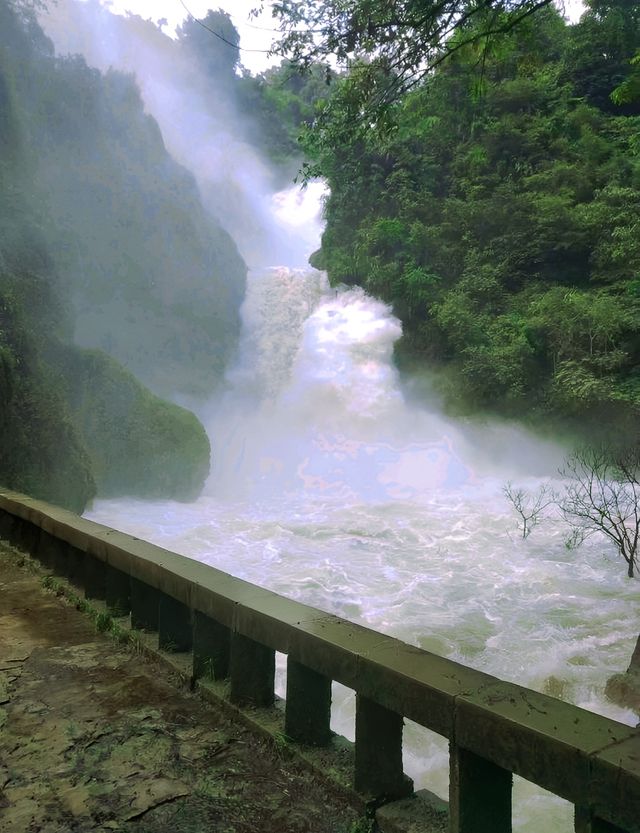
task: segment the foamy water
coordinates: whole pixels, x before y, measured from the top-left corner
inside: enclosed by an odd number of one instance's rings
[[[469,427],[449,421],[433,406],[408,405],[391,358],[401,327],[386,306],[358,290],[334,291],[319,272],[278,268],[251,277],[244,310],[245,334],[237,365],[229,374],[230,393],[203,415],[213,443],[214,465],[205,493],[193,504],[131,500],[98,501],[89,516],[258,584],[495,675],[543,691],[627,723],[636,723],[636,716],[605,701],[603,691],[607,677],[627,667],[640,624],[637,613],[640,594],[637,582],[627,580],[622,563],[604,541],[591,540],[575,551],[565,549],[563,524],[552,517],[523,541],[502,490],[506,480],[533,489],[561,463],[562,449],[538,441],[514,426]],[[416,783],[446,797],[448,780],[446,743],[410,723],[405,731],[405,767]],[[572,830],[570,806],[520,781],[515,792],[516,829],[524,832]],[[334,728],[353,738],[353,696],[335,685]]]
[[[407,403],[391,357],[401,326],[385,305],[356,290],[335,292],[318,271],[276,268],[251,275],[244,310],[244,333],[237,362],[228,375],[229,394],[200,411],[212,442],[214,460],[210,480],[202,497],[192,504],[125,499],[97,502],[88,516],[287,595],[506,679],[554,694],[623,722],[634,723],[636,716],[607,703],[602,692],[608,676],[627,667],[640,624],[638,583],[626,580],[624,566],[605,542],[591,539],[577,551],[566,550],[561,522],[551,519],[522,541],[502,489],[507,481],[533,489],[558,469],[563,450],[537,441],[516,427],[496,424],[483,427],[455,424],[441,415],[435,398],[419,407]],[[321,183],[301,195],[291,190],[270,198],[273,179],[224,89],[216,89],[170,41],[145,23],[113,18],[93,5],[64,1],[52,6],[42,20],[59,51],[81,51],[91,65],[135,73],[147,111],[156,118],[168,150],[195,174],[205,204],[233,236],[250,266],[274,262],[300,265],[319,243]],[[409,724],[405,731],[405,765],[419,787],[427,787],[446,797],[448,777],[446,743]],[[523,833],[572,831],[570,807],[519,781],[515,800],[516,828]],[[353,696],[336,685],[333,728],[353,737]]]

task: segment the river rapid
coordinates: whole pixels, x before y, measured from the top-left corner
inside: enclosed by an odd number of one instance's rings
[[[605,701],[603,690],[608,676],[627,668],[640,623],[637,615],[640,587],[626,578],[623,563],[603,540],[591,539],[575,551],[565,548],[566,527],[551,516],[524,541],[502,489],[507,481],[532,490],[556,473],[564,452],[558,445],[541,442],[514,425],[454,422],[443,415],[436,398],[399,379],[391,354],[402,327],[387,306],[356,289],[330,289],[325,276],[315,270],[278,267],[251,274],[243,312],[244,330],[237,361],[228,374],[226,393],[199,411],[213,445],[212,471],[203,495],[193,503],[125,499],[96,501],[87,516],[281,593],[494,675],[556,696],[632,725],[637,716]],[[405,730],[405,767],[416,783],[446,797],[448,786],[446,742],[410,723]],[[571,806],[517,779],[514,797],[515,828],[523,833],[572,830]],[[334,685],[333,728],[353,738],[354,694]],[[284,690],[284,663],[279,661],[278,688]],[[280,196],[275,209],[285,211],[290,195]]]

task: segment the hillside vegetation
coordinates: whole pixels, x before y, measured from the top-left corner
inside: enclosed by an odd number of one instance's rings
[[[333,283],[357,284],[392,304],[405,329],[397,357],[405,367],[434,369],[451,406],[465,411],[490,410],[540,423],[564,421],[592,433],[637,435],[640,400],[640,79],[636,51],[640,45],[640,6],[623,0],[592,0],[580,23],[570,26],[550,7],[536,13],[508,33],[460,48],[367,127],[357,118],[362,106],[356,63],[317,104],[315,123],[303,129],[302,142],[312,163],[308,171],[326,176],[332,191],[326,207],[327,228],[313,264],[327,269]]]
[[[101,75],[78,57],[57,58],[28,8],[0,0],[0,436],[0,484],[81,510],[95,493],[190,497],[199,491],[209,468],[209,444],[203,428],[191,413],[154,395],[138,379],[160,394],[210,396],[235,345],[246,270],[230,237],[203,211],[193,177],[167,155],[156,123],[145,112],[133,78],[116,73]],[[85,350],[73,345],[79,341],[88,346],[101,349]]]

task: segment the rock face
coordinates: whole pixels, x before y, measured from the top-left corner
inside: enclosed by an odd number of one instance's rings
[[[68,403],[61,393],[55,377],[42,359],[42,351],[37,339],[29,331],[29,326],[6,274],[0,270],[0,484],[64,506],[80,513],[97,490],[86,448],[71,416]]]
[[[124,494],[146,497],[192,498],[199,493],[209,470],[210,443],[202,425],[192,413],[157,397],[105,353],[65,345],[52,338],[42,340],[31,335],[29,319],[22,314],[18,305],[10,308],[3,291],[0,272],[0,313],[4,304],[0,342],[0,483],[80,512],[96,493],[106,496]]]
[[[239,335],[239,307],[244,296],[246,268],[232,239],[203,208],[194,177],[167,154],[157,124],[145,113],[134,79],[112,72],[103,77],[77,60],[73,67],[57,59],[62,79],[78,98],[87,100],[93,117],[88,121],[71,107],[53,146],[37,133],[38,174],[37,183],[50,218],[46,233],[47,247],[57,272],[62,276],[73,313],[73,339],[82,347],[105,350],[158,395],[170,398],[177,394],[208,398],[221,376]]]
[[[102,75],[77,57],[58,58],[28,9],[17,14],[8,0],[0,0],[0,387],[0,484],[81,512],[96,493],[189,499],[198,493],[209,471],[209,441],[195,415],[157,397],[210,396],[236,343],[246,269],[231,239],[204,211],[193,178],[168,155],[155,122],[145,113],[133,78],[112,72]]]
[[[124,494],[142,497],[163,497],[186,500],[195,498],[199,493],[209,472],[210,445],[205,430],[192,412],[156,397],[115,361],[100,351],[72,348],[66,350],[64,382],[73,420],[86,446],[98,494],[106,497]]]
[[[621,707],[628,708],[634,711],[640,718],[640,673],[629,672],[615,675],[608,679],[605,690],[607,698]]]
[[[607,681],[605,693],[610,700],[620,706],[631,709],[640,717],[640,636],[639,635],[627,672],[614,675]]]
[[[157,124],[145,111],[134,77],[111,71],[103,75],[76,56],[72,58],[53,58],[47,104],[57,117],[54,138],[37,111],[28,114],[35,127],[31,141],[37,158],[34,187],[50,221],[43,226],[46,246],[73,310],[73,338],[82,347],[102,349],[122,363],[155,393],[169,398],[176,393],[208,397],[219,379],[239,334],[239,307],[245,292],[246,268],[232,239],[203,208],[195,178],[168,154]]]

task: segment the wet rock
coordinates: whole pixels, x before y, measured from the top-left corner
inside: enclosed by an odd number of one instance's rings
[[[165,778],[155,778],[144,782],[137,782],[130,803],[130,808],[122,817],[128,821],[137,818],[153,808],[189,794],[190,791],[185,784],[178,781]]]
[[[544,682],[543,689],[543,693],[561,700],[565,701],[569,699],[568,694],[569,683],[551,674]]]
[[[608,679],[605,689],[605,693],[608,699],[621,707],[628,708],[634,711],[640,716],[640,673],[632,672],[617,674]]]

